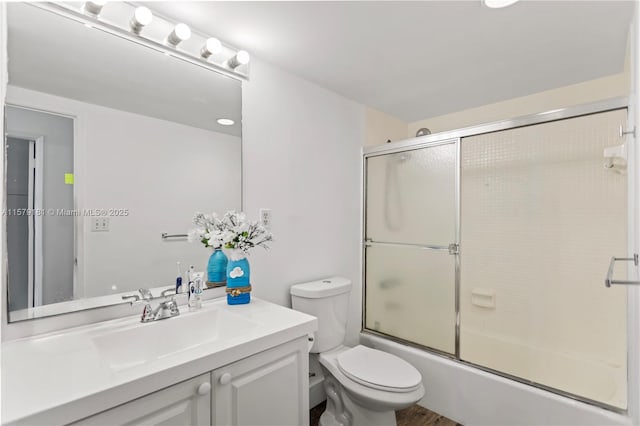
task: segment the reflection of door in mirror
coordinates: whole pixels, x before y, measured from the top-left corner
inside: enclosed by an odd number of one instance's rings
[[[6,182],[7,204],[7,229],[9,296],[10,311],[14,311],[73,299],[74,217],[61,212],[73,210],[74,200],[73,182],[69,178],[73,172],[73,119],[64,116],[15,107],[8,106],[6,110],[7,142],[7,173]]]

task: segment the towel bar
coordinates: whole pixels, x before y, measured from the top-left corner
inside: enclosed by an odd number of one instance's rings
[[[188,234],[173,234],[163,233],[162,232],[161,237],[163,240],[173,238],[187,238],[188,236]]]
[[[638,266],[639,260],[639,256],[636,252],[631,258],[624,258],[612,257],[610,263],[605,282],[605,287],[611,287],[611,285],[640,285],[640,281],[618,280],[614,280],[612,279],[614,267],[616,261],[633,261],[636,266]]]

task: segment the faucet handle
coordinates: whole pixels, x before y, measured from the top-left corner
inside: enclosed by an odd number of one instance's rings
[[[166,289],[161,292],[161,297],[167,297],[170,295],[173,297],[176,293],[174,288],[172,287]]]
[[[150,300],[154,298],[153,297],[152,294],[150,290],[145,288],[140,288],[139,291],[140,294],[142,299],[146,300]]]
[[[122,296],[122,300],[123,300],[134,299],[130,301],[131,306],[132,305],[140,300],[140,296],[137,294],[133,294],[131,295],[124,295]]]
[[[171,317],[172,316],[176,316],[180,314],[177,302],[172,298],[167,304],[167,308],[169,309]]]
[[[141,316],[141,322],[150,322],[154,320],[155,319],[154,317],[155,315],[149,303],[146,303]]]

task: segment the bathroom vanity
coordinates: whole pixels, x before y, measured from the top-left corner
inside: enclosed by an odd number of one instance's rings
[[[224,425],[308,425],[308,334],[316,330],[317,323],[314,317],[257,299],[246,305],[229,306],[223,298],[203,303],[203,309],[189,313],[183,306],[181,316],[151,323],[140,323],[139,317],[128,317],[2,343],[2,425],[47,424],[109,425],[138,423],[151,424]]]

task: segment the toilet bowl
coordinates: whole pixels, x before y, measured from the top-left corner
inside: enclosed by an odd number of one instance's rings
[[[315,334],[311,352],[319,354],[319,361],[325,375],[324,386],[327,397],[327,407],[320,419],[320,426],[388,426],[396,424],[395,411],[413,405],[424,396],[425,391],[419,371],[409,363],[394,355],[360,345],[350,347],[342,345],[346,331],[347,302],[351,284],[349,280],[337,276],[327,279],[291,286],[292,304],[294,309],[316,316],[318,320],[318,330]]]
[[[420,373],[407,362],[393,355],[363,346],[359,345],[352,348],[342,346],[331,351],[320,354],[319,359],[329,378],[325,383],[327,394],[327,409],[321,418],[320,424],[324,426],[345,425],[357,426],[362,425],[395,425],[395,411],[413,405],[423,397],[425,392]]]

